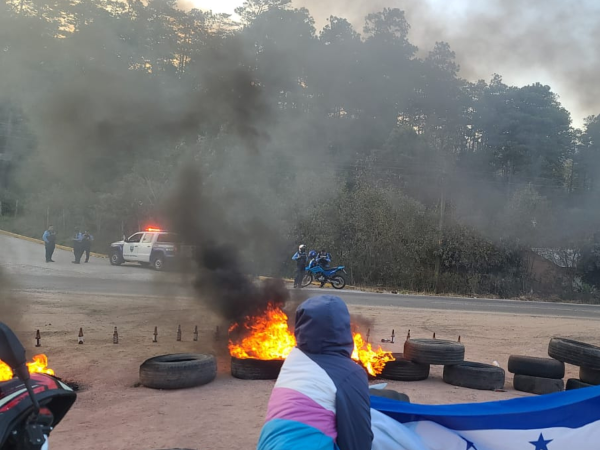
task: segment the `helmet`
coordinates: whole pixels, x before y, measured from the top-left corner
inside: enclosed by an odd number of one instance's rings
[[[310,251],[308,256],[311,258],[316,258],[317,256],[317,252],[314,250],[312,250]]]
[[[299,252],[303,252],[306,251],[306,245],[303,245],[303,244],[299,246]]]

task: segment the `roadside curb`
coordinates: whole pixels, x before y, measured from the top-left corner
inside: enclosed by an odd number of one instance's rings
[[[23,240],[44,245],[43,240],[37,239],[3,230],[0,229],[0,234],[6,235],[12,237]],[[90,255],[100,258],[108,258],[108,255],[101,254],[93,252],[90,252]],[[68,251],[73,251],[73,248],[57,244],[56,247],[57,248]]]

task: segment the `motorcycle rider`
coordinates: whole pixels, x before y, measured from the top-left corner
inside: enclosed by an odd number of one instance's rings
[[[315,267],[318,263],[317,262],[317,258],[318,254],[315,250],[311,250],[308,255],[309,261],[308,267],[311,268]]]
[[[296,268],[294,284],[294,288],[301,288],[307,264],[307,258],[306,245],[302,244],[292,258],[292,260],[296,261]]]
[[[331,254],[326,251],[324,249],[319,252],[317,259],[319,265],[324,268],[322,269],[328,269],[331,262]]]
[[[329,253],[324,249],[322,249],[318,254],[316,259],[317,263],[317,264],[321,266],[323,270],[328,270],[331,262],[331,254]],[[326,281],[326,276],[322,276],[317,279],[321,282],[320,288],[323,288]]]

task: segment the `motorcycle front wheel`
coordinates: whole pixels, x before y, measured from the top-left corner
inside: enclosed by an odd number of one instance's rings
[[[311,272],[307,272],[304,276],[303,280],[302,281],[302,287],[306,287],[312,284],[313,280],[313,275]]]
[[[334,289],[340,290],[344,288],[346,284],[346,281],[344,277],[340,275],[336,275],[330,279],[331,284]]]

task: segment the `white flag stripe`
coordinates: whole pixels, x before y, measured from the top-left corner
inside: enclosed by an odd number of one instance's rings
[[[545,440],[552,440],[547,446],[548,450],[600,450],[600,420],[582,427],[573,429],[560,427],[541,429],[519,430],[480,430],[455,432],[432,422],[414,422],[409,424],[404,428],[420,436],[427,450],[466,450],[467,442],[463,438],[473,443],[477,450],[536,450],[534,445],[529,442],[537,441],[541,434]]]
[[[545,440],[551,440],[546,446],[548,450],[598,450],[600,446],[600,421],[592,423],[577,429],[563,428],[555,428],[528,430],[483,430],[455,432],[432,422],[415,422],[404,425],[377,411],[372,410],[372,424],[374,435],[372,450],[466,450],[470,442],[474,445],[469,450],[536,450],[536,446],[531,442],[537,442],[541,434]]]

